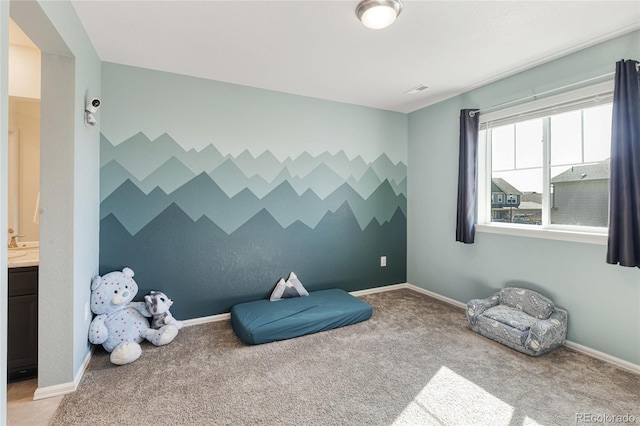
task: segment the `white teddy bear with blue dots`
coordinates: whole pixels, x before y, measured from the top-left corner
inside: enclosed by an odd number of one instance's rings
[[[147,318],[152,316],[144,302],[132,302],[138,291],[138,286],[133,279],[134,273],[130,268],[125,268],[121,271],[115,271],[102,276],[97,276],[92,280],[90,301],[92,311],[96,315],[90,324],[89,335],[89,341],[93,344],[102,344],[106,351],[111,352],[110,360],[113,364],[120,365],[131,363],[140,357],[142,351],[140,343],[145,339],[157,346],[165,345],[171,342],[178,333],[178,328],[174,325],[165,325],[159,329],[150,328]]]

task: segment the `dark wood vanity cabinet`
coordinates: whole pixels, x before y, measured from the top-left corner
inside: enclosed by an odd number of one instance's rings
[[[37,377],[38,353],[38,266],[31,267],[8,268],[8,283],[7,362],[7,373],[8,381],[17,381]]]

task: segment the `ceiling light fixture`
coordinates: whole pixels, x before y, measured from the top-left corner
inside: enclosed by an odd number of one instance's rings
[[[356,6],[356,14],[359,20],[367,27],[373,29],[381,29],[387,27],[393,23],[402,10],[402,2],[399,0],[363,0]]]

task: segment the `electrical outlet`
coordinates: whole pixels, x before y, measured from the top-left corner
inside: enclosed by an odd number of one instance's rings
[[[380,261],[380,266],[382,267],[386,267],[386,265],[387,261],[386,256],[381,256]]]
[[[85,305],[85,322],[89,321],[91,318],[91,314],[89,302],[86,302]]]

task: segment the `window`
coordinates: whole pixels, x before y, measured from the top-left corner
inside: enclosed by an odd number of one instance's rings
[[[479,224],[500,224],[525,228],[604,233],[608,227],[609,170],[612,106],[612,82],[607,82],[593,87],[520,106],[506,111],[481,115],[481,159],[487,166],[479,168]],[[502,205],[502,195],[494,196],[497,191],[506,194]]]

